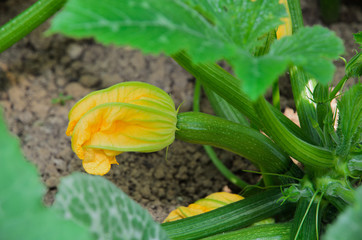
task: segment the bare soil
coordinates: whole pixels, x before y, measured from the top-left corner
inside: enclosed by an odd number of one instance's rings
[[[76,171],[83,171],[81,162],[71,150],[70,138],[65,135],[68,110],[81,98],[92,91],[110,86],[123,81],[144,81],[155,85],[170,93],[176,104],[182,104],[181,111],[191,111],[194,81],[193,77],[185,71],[171,59],[164,56],[144,56],[141,52],[127,48],[120,48],[112,46],[103,46],[91,40],[76,40],[57,35],[45,37],[43,33],[50,25],[46,22],[28,36],[0,55],[0,105],[5,109],[5,117],[11,131],[20,138],[23,152],[29,160],[37,165],[41,177],[49,191],[44,199],[46,204],[52,204],[60,178]],[[119,166],[115,165],[105,177],[111,181],[142,205],[147,208],[157,221],[162,221],[169,211],[180,205],[186,205],[213,192],[222,191],[225,186],[230,186],[226,179],[217,171],[204,152],[202,146],[189,144],[176,140],[170,147],[167,158],[164,151],[149,154],[135,153],[123,153],[118,158]],[[352,34],[362,30],[362,11],[355,0],[347,5],[342,5],[340,22],[328,26],[344,39],[346,48],[345,58],[349,59],[358,46],[353,43]],[[244,169],[255,169],[247,160],[223,151],[218,151],[219,156],[230,169],[246,181],[253,182],[259,177],[241,171]],[[36,1],[9,0],[0,2],[0,24],[4,23]],[[306,0],[301,2],[306,25],[322,24],[316,0]],[[282,107],[293,107],[292,96],[289,86],[286,81],[281,88],[282,94]],[[66,101],[64,105],[51,103],[53,99],[59,98],[59,94],[73,96],[72,100]],[[343,61],[336,61],[338,69],[334,81],[343,77]],[[202,107],[205,112],[213,113],[207,101],[203,100]]]

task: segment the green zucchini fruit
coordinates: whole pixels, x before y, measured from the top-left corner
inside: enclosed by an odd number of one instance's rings
[[[258,166],[262,167],[265,171],[273,173],[285,173],[293,164],[290,158],[275,144],[267,137],[256,130],[249,127],[240,125],[221,118],[202,113],[190,112],[178,114],[176,138],[187,142],[213,146],[233,152],[246,158]]]
[[[254,223],[275,215],[275,214],[289,211],[293,211],[294,205],[287,202],[281,204],[279,200],[282,196],[280,189],[273,189],[249,197],[245,199],[225,206],[206,213],[176,221],[167,223],[161,225],[170,239],[179,239],[186,240],[198,239],[229,231],[235,230],[241,228],[246,227]]]

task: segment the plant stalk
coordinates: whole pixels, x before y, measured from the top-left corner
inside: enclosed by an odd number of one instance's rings
[[[311,102],[312,96],[313,91],[316,84],[316,81],[308,77],[303,70],[295,66],[293,66],[289,69],[290,73],[290,78],[294,99],[301,127],[308,134],[313,141],[309,143],[320,144],[320,139],[318,134],[316,130],[313,126],[311,119],[316,120],[316,111],[313,102]],[[288,5],[290,13],[292,24],[292,31],[294,35],[299,29],[304,28],[303,18],[300,5],[300,0],[288,0]]]
[[[173,55],[172,58],[185,69],[201,82],[203,86],[212,90],[250,120],[251,124],[256,126],[259,129],[263,129],[263,125],[255,111],[249,98],[240,90],[240,86],[237,84],[238,80],[236,78],[216,64],[194,64],[189,56],[184,52],[180,52]],[[295,124],[288,118],[279,111],[270,105],[271,110],[275,113],[277,117],[293,134],[302,139],[309,142],[310,140],[309,136],[306,134]]]
[[[53,15],[65,4],[66,0],[39,0],[19,15],[14,18],[0,28],[0,53],[7,49],[27,35],[45,21]]]
[[[327,169],[333,167],[336,160],[332,152],[326,149],[322,148],[318,146],[312,145],[298,138],[289,131],[276,117],[267,104],[266,100],[261,96],[254,105],[257,112],[261,121],[274,141],[280,146],[292,157],[309,167],[319,169]]]

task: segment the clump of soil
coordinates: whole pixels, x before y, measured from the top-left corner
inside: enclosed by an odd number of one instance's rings
[[[83,171],[81,162],[71,150],[70,138],[65,135],[67,123],[67,114],[76,101],[93,91],[124,81],[144,81],[155,85],[163,89],[171,95],[177,105],[182,104],[181,111],[191,111],[194,80],[190,75],[169,58],[162,56],[145,56],[137,50],[100,45],[91,40],[75,40],[57,35],[46,37],[42,34],[50,23],[45,23],[27,37],[0,55],[0,104],[5,110],[5,117],[11,131],[20,138],[25,156],[38,167],[41,176],[49,191],[45,198],[46,204],[51,204],[61,177],[76,171]],[[201,146],[176,141],[171,145],[166,159],[165,151],[147,154],[137,153],[123,153],[118,158],[119,166],[115,165],[105,177],[111,181],[149,210],[156,220],[161,221],[171,210],[180,205],[186,205],[213,192],[221,191],[228,183],[209,160]],[[342,5],[342,21],[328,26],[344,39],[347,50],[346,56],[348,60],[353,54],[352,49],[358,48],[353,43],[352,34],[362,29],[361,10],[354,7]],[[256,169],[240,157],[218,150],[219,156],[230,169],[246,181],[254,182],[258,176],[241,172],[245,169]],[[3,24],[35,1],[1,1],[0,6],[0,23]],[[310,25],[320,22],[315,1],[301,1],[306,18],[306,23]],[[282,107],[292,106],[290,90],[287,84],[282,86]],[[338,71],[335,79],[340,79],[343,75],[343,61],[337,61]],[[62,96],[71,96],[72,100],[65,101],[64,105],[51,103],[54,99],[61,100]],[[207,112],[213,112],[205,100],[202,108]]]

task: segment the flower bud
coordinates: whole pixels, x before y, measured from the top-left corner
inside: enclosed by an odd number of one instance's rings
[[[88,95],[78,102],[71,110],[69,114],[69,124],[66,134],[72,136],[72,148],[79,158],[83,160],[83,167],[88,173],[98,175],[105,175],[110,169],[111,164],[118,164],[116,160],[115,156],[123,152],[153,152],[158,151],[168,146],[174,141],[176,128],[177,114],[174,104],[170,96],[162,90],[149,84],[140,82],[125,82],[106,89],[94,92]]]

